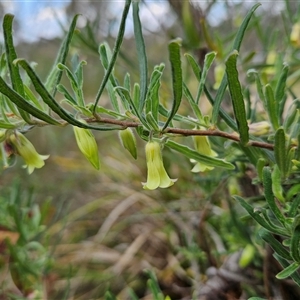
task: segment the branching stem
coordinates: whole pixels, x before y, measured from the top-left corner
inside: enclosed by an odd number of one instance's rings
[[[180,135],[185,136],[217,136],[232,140],[239,143],[241,138],[235,133],[229,133],[218,130],[201,130],[187,129],[175,128],[167,127],[162,133],[168,133]],[[133,127],[137,127],[141,125],[140,123],[129,121],[101,117],[100,121],[93,118],[87,119],[85,120],[89,123],[98,122],[102,123],[109,124],[119,125],[124,128]],[[274,150],[274,145],[268,143],[256,141],[249,141],[247,146],[251,146],[270,150]]]

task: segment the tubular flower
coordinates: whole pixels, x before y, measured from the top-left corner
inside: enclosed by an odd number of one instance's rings
[[[127,149],[134,159],[137,159],[137,153],[136,140],[132,131],[130,128],[126,128],[125,130],[120,130],[119,132],[119,136],[122,144],[125,149]]]
[[[82,153],[93,166],[95,169],[99,170],[100,166],[99,158],[98,153],[98,147],[95,139],[92,133],[89,129],[80,128],[76,126],[73,126],[73,128],[77,144],[79,148],[79,149]]]
[[[147,176],[147,183],[142,183],[144,189],[149,190],[153,190],[159,187],[162,188],[166,188],[172,186],[177,179],[170,179],[164,167],[162,157],[160,145],[158,142],[149,141],[146,145],[145,150],[146,154],[147,168],[148,169]]]
[[[31,142],[22,134],[19,132],[17,132],[11,135],[10,134],[9,140],[13,145],[15,147],[17,154],[19,154],[24,160],[26,164],[25,167],[28,167],[28,173],[31,174],[34,170],[36,168],[41,168],[45,165],[44,160],[45,160],[50,156],[48,155],[42,155],[38,154]]]
[[[212,150],[208,139],[207,136],[195,136],[193,137],[196,150],[201,154],[208,156],[215,157],[219,155],[214,151]],[[208,171],[214,169],[214,167],[208,166],[203,163],[197,162],[196,164],[191,171],[196,173],[197,172],[203,172]],[[192,160],[190,161],[194,162],[196,161]]]

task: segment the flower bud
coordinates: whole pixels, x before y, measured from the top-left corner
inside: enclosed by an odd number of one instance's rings
[[[147,176],[147,183],[142,183],[144,187],[142,188],[149,190],[153,190],[159,187],[162,188],[166,188],[172,186],[177,179],[170,179],[164,167],[162,157],[160,145],[158,142],[153,141],[149,141],[146,145],[145,150],[146,154],[147,168],[148,169]]]
[[[265,121],[262,121],[260,122],[249,124],[249,133],[252,135],[256,136],[260,136],[268,134],[271,126],[270,126],[269,122]]]
[[[36,168],[41,168],[45,165],[44,160],[45,160],[50,156],[48,155],[39,155],[32,144],[24,135],[19,132],[17,132],[11,135],[10,135],[8,143],[9,144],[11,143],[14,147],[17,153],[18,154],[23,158],[26,164],[27,165],[24,167],[28,167],[28,173],[31,174],[34,170]]]
[[[122,144],[125,149],[127,149],[134,159],[137,159],[137,153],[136,140],[134,135],[131,129],[129,128],[124,129],[126,130],[120,130],[119,132],[119,136]]]
[[[98,147],[95,139],[92,133],[89,129],[86,129],[75,126],[73,126],[73,128],[77,144],[79,148],[79,149],[86,158],[93,166],[95,169],[99,170],[100,166],[100,163],[98,153]]]

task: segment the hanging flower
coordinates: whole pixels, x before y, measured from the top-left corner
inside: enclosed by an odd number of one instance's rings
[[[36,168],[41,168],[45,165],[44,160],[45,160],[50,156],[48,155],[42,155],[38,154],[31,142],[22,134],[19,132],[17,132],[9,136],[9,142],[14,146],[17,153],[18,154],[23,158],[26,164],[25,167],[28,167],[28,173],[31,174],[34,170]]]
[[[145,150],[146,154],[147,168],[148,169],[147,176],[147,182],[143,183],[143,188],[149,190],[153,190],[159,187],[162,188],[166,188],[172,186],[177,179],[170,179],[164,167],[162,157],[161,149],[159,143],[154,141],[149,141],[146,145]]]
[[[134,135],[131,129],[129,128],[125,128],[127,129],[121,130],[119,132],[119,136],[122,144],[125,149],[127,149],[134,159],[137,159],[137,153],[136,140]]]
[[[212,150],[207,136],[194,136],[193,138],[194,140],[195,148],[199,153],[207,156],[214,157],[218,156],[218,154],[214,151]],[[208,166],[206,164],[194,161],[195,160],[191,160],[191,162],[196,162],[196,164],[191,171],[196,173],[197,172],[203,172],[208,171],[214,169],[214,167]]]
[[[76,126],[73,126],[73,128],[77,144],[81,152],[94,167],[95,169],[99,170],[100,166],[99,158],[98,153],[98,147],[95,139],[92,133],[89,129],[80,128]],[[83,120],[80,121],[84,122]]]

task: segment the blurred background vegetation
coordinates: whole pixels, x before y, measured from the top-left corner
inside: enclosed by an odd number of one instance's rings
[[[2,211],[13,203],[17,203],[25,224],[32,222],[32,215],[39,215],[38,226],[28,227],[32,233],[31,240],[39,243],[44,249],[34,248],[24,256],[24,265],[9,271],[7,265],[8,260],[14,260],[3,255],[0,279],[0,299],[29,299],[30,295],[39,299],[114,299],[114,295],[120,299],[134,299],[132,290],[139,299],[154,299],[151,283],[156,282],[164,295],[174,299],[246,299],[251,296],[273,297],[277,299],[299,299],[299,292],[290,281],[268,282],[281,268],[272,259],[270,250],[256,237],[254,223],[247,218],[242,222],[239,218],[246,213],[229,197],[232,192],[248,197],[259,197],[259,187],[252,185],[252,179],[256,177],[250,164],[242,164],[232,173],[218,169],[206,173],[194,174],[190,172],[193,164],[167,149],[164,153],[164,161],[171,178],[179,178],[178,183],[168,189],[149,192],[142,190],[141,181],[146,181],[146,168],[143,142],[138,143],[138,157],[136,161],[120,147],[117,132],[95,133],[99,148],[102,169],[95,172],[78,150],[71,128],[34,128],[27,136],[41,154],[50,154],[45,167],[28,176],[26,170],[21,169],[22,161],[16,161],[19,166],[2,171],[0,183]],[[64,30],[76,13],[82,14],[72,46],[71,55],[75,53],[88,62],[84,69],[85,85],[85,97],[93,101],[103,75],[97,48],[105,39],[113,48],[123,1],[77,1],[73,0],[58,8],[50,1],[26,3],[28,19],[16,8],[17,2],[0,2],[0,15],[10,12],[16,14],[15,35],[18,43],[17,48],[19,56],[37,63],[36,71],[45,77],[54,59]],[[222,64],[227,56],[233,37],[243,18],[254,1],[169,1],[141,1],[141,12],[150,69],[161,62],[168,64],[167,44],[170,39],[180,36],[183,40],[183,50],[194,54],[202,64],[206,52],[218,51],[217,63]],[[269,54],[285,55],[292,26],[300,17],[298,3],[291,1],[271,1],[263,3],[252,20],[242,46],[243,69],[255,68],[265,70],[277,62]],[[132,27],[128,19],[128,27],[115,72],[120,81],[128,71],[135,82],[138,77],[138,65],[133,40]],[[9,237],[12,248],[18,235],[13,226],[15,215],[1,215],[0,252],[5,253],[4,238]],[[53,36],[42,35],[47,31],[47,20],[34,38],[27,40],[24,36],[24,26],[29,36],[37,30],[24,25],[32,19],[37,19],[42,10],[57,29]],[[162,86],[166,99],[171,92],[169,72],[164,73]],[[253,252],[245,267],[239,264],[241,252],[247,247]],[[145,269],[151,270],[156,277],[155,281],[150,281]],[[203,98],[202,109],[208,113],[211,108]],[[218,138],[212,138],[213,147],[218,147]],[[191,90],[196,83],[191,76],[189,83]],[[299,60],[299,52],[295,52],[295,60]],[[103,96],[102,105],[109,104]],[[229,150],[224,149],[224,155],[230,155]],[[37,271],[31,273],[28,264]],[[186,68],[185,77],[191,75]],[[211,71],[210,78],[215,76]]]

